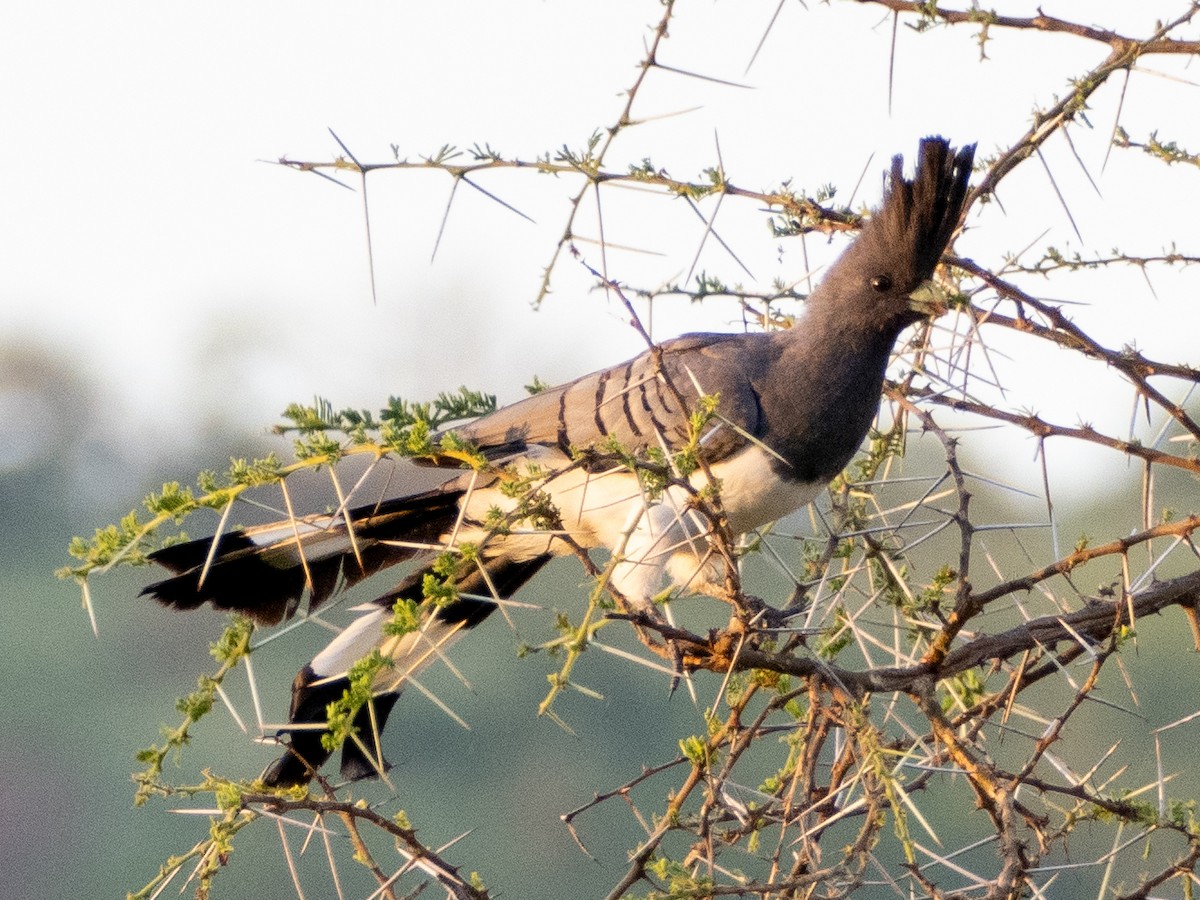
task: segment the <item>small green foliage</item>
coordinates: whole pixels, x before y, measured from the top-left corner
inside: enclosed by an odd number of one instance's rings
[[[780,238],[800,236],[819,229],[831,222],[860,227],[863,223],[863,217],[846,206],[836,208],[825,208],[837,196],[837,186],[830,183],[820,184],[811,195],[805,193],[797,194],[786,181],[774,191],[775,203],[783,210],[781,215],[768,217],[767,224],[773,237]]]
[[[458,596],[457,588],[451,578],[443,577],[431,572],[423,575],[422,588],[424,598],[435,606],[445,606],[454,602]]]
[[[986,685],[976,669],[969,669],[957,675],[943,680],[940,685],[942,692],[940,699],[940,705],[943,713],[948,713],[954,708],[971,709],[986,693]]]
[[[129,564],[145,565],[148,548],[141,543],[147,535],[136,511],[132,511],[116,523],[97,529],[91,541],[78,537],[72,538],[68,549],[72,556],[83,561],[85,565],[77,569],[65,568],[58,571],[59,577],[69,577],[74,574],[109,565],[119,558]]]
[[[1144,142],[1139,143],[1132,140],[1126,130],[1118,126],[1115,131],[1112,144],[1119,147],[1140,149],[1145,153],[1162,161],[1169,165],[1180,163],[1189,165],[1200,166],[1200,155],[1192,152],[1182,147],[1176,142],[1171,140],[1165,141],[1159,138],[1157,130],[1151,132]]]
[[[209,775],[201,786],[188,790],[212,792],[223,815],[210,817],[208,838],[198,843],[186,853],[169,857],[160,868],[156,877],[142,889],[127,895],[127,900],[151,900],[162,895],[164,885],[172,879],[180,868],[190,861],[195,863],[188,880],[196,883],[195,897],[209,898],[214,877],[224,869],[234,848],[233,838],[240,830],[256,820],[257,816],[244,814],[241,802],[241,793],[237,786]]]
[[[808,538],[800,538],[801,561],[805,578],[818,578],[823,575],[825,566],[824,556],[826,547],[825,542]]]
[[[555,630],[564,635],[572,633],[575,627],[566,613],[560,611],[555,614],[555,619],[554,626]]]
[[[689,877],[687,868],[675,861],[662,857],[651,860],[646,866],[646,871],[662,880],[670,880],[674,878]]]
[[[490,143],[486,143],[481,147],[477,142],[467,151],[474,160],[482,162],[501,162],[504,158],[504,154],[497,150],[491,147]]]
[[[264,458],[247,461],[241,458],[232,458],[227,476],[231,484],[253,488],[278,483],[284,475],[283,466],[273,452]]]
[[[1198,802],[1194,799],[1183,800],[1173,799],[1168,802],[1167,818],[1172,824],[1187,831],[1193,837],[1200,836],[1200,828],[1198,824],[1196,814]]]
[[[464,543],[453,549],[444,551],[430,564],[429,570],[423,577],[422,588],[425,601],[439,607],[453,603],[458,597],[457,581],[463,574],[466,568],[474,564],[478,553],[478,547],[470,543]],[[420,607],[399,599],[396,606],[397,617],[395,625],[406,630],[401,633],[415,629]]]
[[[1132,816],[1119,815],[1106,808],[1098,805],[1093,807],[1092,816],[1097,822],[1110,822],[1118,818],[1147,826],[1153,826],[1159,824],[1157,808],[1152,802],[1142,800],[1127,796],[1124,791],[1118,791],[1112,798],[1129,810]]]
[[[523,387],[530,396],[536,395],[549,389],[553,386],[544,381],[535,374],[530,382]]]
[[[601,164],[596,152],[604,133],[597,128],[587,140],[585,149],[578,151],[574,151],[564,144],[554,156],[554,163],[567,165],[590,177],[594,177],[599,173]]]
[[[528,463],[522,470],[512,465],[506,467],[500,472],[501,478],[498,487],[503,495],[512,499],[522,499],[535,490],[539,482],[552,474],[536,463]]]
[[[443,166],[462,155],[462,152],[455,146],[451,144],[443,144],[439,149],[432,154],[420,157],[432,166]]]
[[[987,57],[983,51],[989,36],[989,27],[999,22],[999,16],[994,10],[984,9],[973,3],[971,8],[966,11],[968,21],[979,24],[981,28],[977,38],[981,52],[981,60]]]
[[[176,709],[193,721],[198,720],[211,711],[214,701],[216,684],[207,676],[201,675],[199,679],[199,688],[187,696],[176,701]]]
[[[222,486],[219,482],[218,476],[216,472],[212,470],[202,470],[197,476],[197,484],[199,489],[207,496],[200,501],[203,502],[210,495],[221,490]]]
[[[161,491],[149,494],[142,502],[152,517],[145,521],[134,510],[117,523],[98,528],[91,539],[74,537],[67,551],[82,564],[60,568],[56,574],[61,578],[74,578],[85,585],[90,573],[116,565],[145,565],[152,551],[187,538],[182,533],[156,540],[157,529],[168,523],[180,524],[199,507],[223,511],[245,491],[282,482],[293,472],[335,463],[349,453],[369,452],[407,456],[435,456],[451,458],[474,468],[483,468],[488,462],[475,448],[452,432],[435,437],[436,429],[448,422],[485,414],[497,408],[495,396],[461,387],[458,392],[441,394],[429,403],[412,403],[392,396],[376,418],[371,412],[348,409],[336,411],[328,401],[318,397],[310,405],[290,404],[282,415],[290,423],[276,426],[275,433],[299,432],[294,444],[295,463],[285,464],[273,453],[259,459],[232,458],[224,474],[205,469],[197,477],[197,491],[175,482],[165,483]],[[329,432],[339,432],[349,438],[348,443],[334,438]]]
[[[609,456],[637,474],[643,494],[650,501],[658,499],[671,484],[686,480],[702,467],[700,440],[709,424],[716,416],[719,403],[719,394],[699,395],[689,415],[686,432],[688,439],[671,453],[669,466],[665,452],[660,447],[650,446],[634,451],[628,448],[615,436],[609,435],[596,451]],[[720,486],[718,482],[705,484],[697,490],[697,499],[703,502],[719,498]]]
[[[402,426],[396,426],[390,423],[385,423],[381,426],[380,433],[381,440],[388,450],[402,456],[413,457],[426,457],[434,455],[436,448],[432,440],[432,428],[426,420],[418,420],[410,424]]]
[[[808,709],[806,704],[798,697],[794,697],[786,702],[784,706],[784,711],[796,721],[801,721],[806,717]]]
[[[679,741],[679,747],[684,756],[696,767],[706,769],[709,763],[709,751],[707,743],[703,738],[693,735]]]
[[[657,181],[668,177],[665,170],[657,167],[653,164],[649,157],[644,157],[640,164],[630,164],[628,173],[634,180],[648,182]]]
[[[387,635],[397,637],[416,631],[420,625],[420,604],[413,600],[399,597],[393,606],[393,619],[386,624],[384,630]]]
[[[787,676],[781,673],[775,671],[764,669],[755,669],[751,674],[751,679],[752,683],[760,687],[769,689],[778,690],[780,684],[787,681]]]
[[[294,453],[296,460],[309,460],[331,464],[337,462],[343,455],[343,449],[341,443],[330,437],[324,431],[297,439],[293,442]]]
[[[237,819],[228,813],[221,819],[214,817],[210,819],[210,849],[201,859],[201,864],[195,875],[197,882],[197,896],[203,898],[209,896],[213,880],[226,864],[234,849],[232,839],[241,826]]]
[[[288,404],[283,413],[283,417],[291,421],[291,426],[276,425],[275,432],[280,434],[293,430],[298,430],[304,433],[329,430],[341,430],[336,420],[339,414],[335,413],[331,404],[325,398],[315,397],[312,406],[303,406],[296,403]],[[361,416],[349,409],[340,414],[348,424],[353,418],[356,424],[361,424]]]
[[[776,773],[766,778],[759,786],[759,790],[765,793],[774,794],[783,788],[792,778],[796,768],[803,758],[806,745],[807,735],[804,729],[793,729],[784,735],[780,740],[788,746],[788,755],[786,760]],[[803,713],[793,715],[798,721],[803,718]],[[789,707],[798,701],[794,700],[789,703]]]
[[[452,551],[445,551],[435,558],[430,566],[430,570],[437,575],[446,578],[452,577],[458,571],[459,565],[459,555]]]
[[[224,666],[233,666],[244,656],[248,655],[249,651],[250,641],[254,628],[253,622],[249,618],[239,615],[233,615],[229,624],[218,640],[210,645],[210,653],[218,663]]]
[[[918,597],[918,607],[922,609],[936,609],[945,595],[947,588],[957,579],[958,574],[945,563],[938,571],[927,587]]]
[[[653,859],[646,864],[646,871],[664,884],[667,889],[666,893],[656,890],[645,895],[645,900],[698,900],[711,896],[714,883],[711,877],[704,875],[693,876],[690,869],[679,862],[667,858],[659,857]]]
[[[761,793],[774,794],[780,790],[784,783],[779,772],[765,778],[757,788]]]
[[[702,175],[707,182],[718,192],[723,191],[727,185],[727,180],[724,171],[719,167],[710,167],[702,170]]]
[[[383,656],[378,649],[374,649],[371,653],[354,664],[347,673],[349,684],[339,699],[332,702],[326,707],[328,731],[321,736],[322,746],[330,752],[336,751],[355,731],[354,721],[360,709],[374,697],[373,685],[378,674],[393,665],[392,660]]]
[[[699,201],[711,195],[725,193],[729,188],[729,183],[723,170],[716,166],[706,168],[702,170],[698,179],[692,182],[675,180],[666,175],[665,171],[655,170],[648,159],[644,159],[640,166],[631,166],[629,172],[634,179],[640,181],[652,181],[661,185],[676,196],[685,197],[693,201]]]
[[[652,446],[645,449],[644,456],[644,462],[638,466],[637,471],[643,492],[649,500],[661,496],[662,491],[666,489],[670,481],[666,456],[663,450],[659,447]]]
[[[496,410],[496,397],[461,386],[456,393],[443,392],[430,402],[414,402],[393,396],[389,397],[387,405],[376,416],[367,410],[344,409],[337,412],[327,399],[316,397],[311,407],[293,403],[282,414],[291,423],[278,425],[273,429],[280,434],[296,431],[306,434],[331,431],[347,434],[355,444],[365,440],[368,432],[378,432],[387,426],[396,431],[403,431],[420,422],[432,429],[436,429],[451,421],[473,418]]]
[[[869,481],[875,478],[883,464],[892,457],[903,457],[905,433],[902,420],[898,420],[896,424],[886,432],[871,431],[869,435],[868,451],[856,458],[852,466],[855,481]]]
[[[297,460],[333,463],[346,452],[341,442],[329,436],[329,431],[344,434],[351,446],[368,446],[377,438],[381,450],[403,456],[436,456],[440,450],[453,457],[473,457],[474,452],[460,439],[445,435],[437,442],[433,442],[434,431],[449,422],[474,417],[495,411],[496,397],[462,387],[456,393],[442,393],[432,402],[416,403],[392,396],[377,417],[368,410],[343,409],[337,412],[326,399],[317,397],[310,407],[292,403],[282,414],[288,423],[275,426],[275,433],[282,434],[297,430],[301,435],[294,444]]]
[[[867,561],[872,574],[872,578],[882,586],[880,600],[907,613],[919,611],[916,607],[924,608],[918,603],[914,603],[915,598],[906,590],[906,583],[900,579],[905,579],[907,575],[907,566],[894,560],[889,566],[877,555],[872,555]]]
[[[154,515],[170,516],[178,523],[190,512],[196,508],[197,503],[194,495],[190,489],[182,487],[178,482],[169,482],[164,484],[161,493],[151,493],[144,499],[144,505]]]
[[[483,522],[486,529],[491,533],[497,535],[501,535],[508,534],[511,529],[511,523],[508,514],[497,505],[491,505],[485,515]]]
[[[695,276],[696,288],[693,294],[693,302],[699,302],[709,295],[726,295],[732,293],[726,283],[718,277],[702,271]]]
[[[853,641],[853,626],[843,606],[839,605],[833,612],[833,620],[828,628],[821,634],[816,643],[815,652],[823,659],[832,660]]]
[[[500,473],[499,489],[505,496],[518,501],[514,510],[507,513],[501,512],[499,516],[489,515],[489,522],[494,522],[498,528],[508,531],[514,523],[527,523],[532,529],[545,530],[557,528],[559,523],[559,515],[549,496],[539,489],[542,481],[551,474],[538,464],[528,464],[519,469],[515,466],[505,467]]]
[[[236,811],[241,809],[243,805],[244,786],[224,780],[213,779],[215,783],[214,790],[214,797],[218,809],[225,811]]]
[[[748,672],[738,672],[730,675],[726,681],[725,698],[726,703],[731,707],[738,704],[752,680],[752,675]]]
[[[695,406],[689,414],[688,427],[688,441],[672,457],[673,465],[681,478],[687,478],[700,468],[700,440],[716,415],[719,404],[719,393],[709,395],[701,395],[697,400]],[[719,485],[706,485],[713,491],[719,492]]]

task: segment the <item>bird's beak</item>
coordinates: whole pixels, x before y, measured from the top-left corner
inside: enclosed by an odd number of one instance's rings
[[[924,318],[936,318],[948,312],[948,306],[946,300],[945,291],[930,280],[927,280],[909,295],[909,307],[915,313]]]

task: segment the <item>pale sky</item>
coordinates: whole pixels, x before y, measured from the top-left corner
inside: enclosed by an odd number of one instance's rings
[[[554,383],[625,358],[642,347],[617,306],[592,290],[580,266],[564,256],[542,310],[530,307],[577,185],[531,173],[480,176],[480,183],[537,220],[532,225],[472,190],[460,188],[436,259],[430,259],[450,185],[438,174],[379,173],[371,191],[378,302],[370,297],[360,195],[265,162],[280,157],[326,161],[338,153],[331,127],[364,162],[434,153],[442,144],[485,144],[530,159],[614,122],[661,5],[648,0],[579,4],[534,2],[417,4],[392,1],[346,5],[258,3],[8,4],[0,23],[0,325],[9,386],[0,385],[0,424],[8,460],[54,449],[36,388],[13,375],[13,348],[41,342],[60,351],[102,399],[105,425],[167,455],[217,419],[258,434],[290,402],[321,393],[337,404],[377,408],[393,393],[419,400],[464,383],[516,400],[532,374]],[[810,192],[831,181],[847,196],[865,170],[855,203],[875,202],[891,153],[913,154],[919,136],[939,132],[988,154],[1025,131],[1033,105],[1049,106],[1073,77],[1103,58],[1105,48],[1072,37],[1029,38],[996,29],[984,64],[967,28],[922,35],[900,28],[890,114],[887,91],[891,23],[878,8],[786,2],[750,72],[746,67],[778,3],[682,2],[660,62],[752,87],[740,89],[663,71],[652,72],[634,108],[635,117],[671,116],[628,130],[609,157],[616,168],[649,156],[676,177],[696,178],[720,156],[733,183],[764,189],[786,179]],[[1076,147],[1104,196],[1095,195],[1061,137],[1047,144],[1045,155],[1091,252],[1159,253],[1171,240],[1194,253],[1198,179],[1119,150],[1100,174],[1120,92],[1116,81],[1094,99],[1089,128],[1072,129]],[[1137,272],[1045,285],[1045,296],[1096,304],[1077,316],[1107,342],[1132,341],[1173,361],[1195,361],[1196,279],[1154,271],[1155,299]],[[666,255],[610,253],[612,274],[635,285],[651,285],[687,273],[703,226],[679,201],[610,190],[604,212],[607,239]],[[1031,161],[1002,188],[1003,205],[977,210],[959,249],[989,266],[1034,242],[1080,246],[1039,162]],[[1130,81],[1120,121],[1137,138],[1155,128],[1195,150],[1200,144],[1196,89],[1181,62],[1154,57]],[[716,228],[763,285],[805,274],[798,240],[774,240],[754,204],[729,200]],[[1068,424],[1103,419],[1081,384],[1056,385],[1052,370],[1014,360],[1007,377],[1013,406],[1054,410]],[[1182,2],[1104,3],[1043,3],[1048,13],[1117,25],[1138,36],[1184,8]],[[734,307],[667,302],[655,311],[656,336],[740,327]],[[712,240],[696,267],[750,282]],[[812,239],[809,258],[818,266],[840,247]],[[1003,13],[1032,14],[1034,3],[1004,3]],[[597,234],[594,205],[579,230]],[[1115,422],[1130,415],[1124,394]]]

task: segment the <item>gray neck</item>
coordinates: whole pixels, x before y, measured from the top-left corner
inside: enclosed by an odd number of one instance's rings
[[[828,480],[840,472],[859,449],[878,408],[884,374],[899,328],[867,328],[848,333],[817,307],[795,327],[778,334],[777,376],[763,386],[762,407],[768,417],[765,441],[787,462],[778,466],[781,475],[807,482]],[[797,429],[796,423],[808,423],[807,428]]]

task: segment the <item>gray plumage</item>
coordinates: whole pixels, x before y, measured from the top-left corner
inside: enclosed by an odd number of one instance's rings
[[[942,139],[923,140],[915,179],[904,179],[901,156],[893,159],[888,190],[881,207],[812,293],[797,327],[769,333],[685,335],[620,365],[591,374],[511,405],[456,431],[483,449],[534,444],[583,448],[612,436],[632,450],[655,446],[658,433],[677,443],[686,437],[685,422],[674,396],[655,371],[658,365],[689,402],[695,402],[697,385],[704,393],[720,395],[720,417],[779,453],[790,468],[782,476],[807,480],[834,477],[856,451],[876,411],[884,370],[898,333],[928,313],[914,308],[910,295],[930,278],[962,212],[974,146],[953,153]],[[748,441],[730,428],[705,450],[712,463],[743,448]]]
[[[649,612],[667,574],[674,584],[698,591],[721,577],[706,542],[711,526],[690,508],[688,490],[676,485],[649,503],[635,474],[599,451],[616,442],[625,453],[645,456],[650,450],[675,451],[688,439],[687,419],[702,394],[719,398],[701,441],[703,459],[720,484],[721,503],[733,533],[749,531],[805,505],[840,471],[857,451],[877,411],[882,381],[895,341],[904,328],[939,310],[915,293],[930,278],[963,213],[974,147],[953,151],[941,137],[922,140],[915,175],[908,181],[896,156],[882,205],[809,297],[803,317],[791,328],[770,333],[686,335],[653,348],[633,359],[528,398],[453,431],[498,463],[492,472],[459,476],[430,491],[305,521],[298,536],[292,522],[225,535],[210,562],[208,540],[167,548],[154,557],[175,574],[144,591],[169,605],[188,609],[206,601],[273,623],[296,613],[305,592],[312,610],[339,589],[379,569],[422,554],[413,544],[453,540],[479,542],[481,567],[462,572],[462,599],[427,614],[420,631],[389,642],[383,629],[396,598],[423,599],[421,568],[380,598],[296,677],[290,723],[323,722],[325,703],[340,696],[349,664],[381,645],[397,663],[377,684],[376,719],[380,727],[405,680],[495,608],[485,597],[509,598],[553,556],[575,551],[553,533],[516,521],[510,533],[497,537],[483,524],[492,509],[518,506],[496,483],[501,466],[536,467],[547,474],[538,483],[576,547],[606,547],[618,558],[610,584],[629,605]],[[328,756],[315,730],[293,730],[290,750],[263,776],[268,784],[305,782]],[[369,758],[347,742],[341,765],[344,776],[358,777],[386,767],[378,750]],[[348,517],[354,529],[356,548],[345,533]],[[696,472],[690,482],[702,488],[706,476]],[[369,735],[365,713],[358,722]]]

